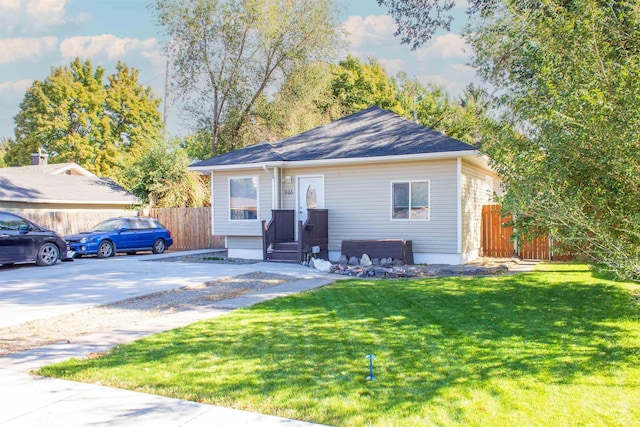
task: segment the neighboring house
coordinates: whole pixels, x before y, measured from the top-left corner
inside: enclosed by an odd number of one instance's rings
[[[109,179],[100,178],[75,163],[47,164],[45,155],[33,154],[34,166],[0,168],[0,210],[16,212],[45,226],[65,234],[77,232],[89,227],[100,220],[119,215],[135,214],[134,207],[140,203],[139,199]]]
[[[378,107],[372,107],[331,123],[274,143],[260,143],[193,164],[189,169],[212,174],[213,234],[225,236],[230,257],[257,259],[268,258],[263,242],[263,221],[272,221],[272,215],[283,213],[296,223],[307,220],[307,216],[316,211],[328,213],[328,257],[333,261],[341,255],[342,240],[404,239],[412,241],[414,263],[464,263],[480,255],[482,205],[491,203],[494,193],[500,191],[500,180],[488,163],[488,159],[472,146],[410,121]],[[306,228],[287,225],[285,234],[297,241]]]

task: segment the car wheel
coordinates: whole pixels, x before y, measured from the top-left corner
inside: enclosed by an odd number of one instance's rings
[[[166,244],[164,240],[159,238],[154,241],[152,248],[152,252],[155,254],[159,254],[163,253],[166,249]]]
[[[47,242],[40,246],[37,253],[36,263],[41,266],[49,266],[55,264],[59,258],[59,250],[57,246],[53,243]]]
[[[104,241],[102,242],[101,242],[98,248],[97,254],[98,258],[106,258],[110,257],[114,255],[114,247],[112,242],[108,241]]]

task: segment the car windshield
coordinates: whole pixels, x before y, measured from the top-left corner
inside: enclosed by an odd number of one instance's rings
[[[94,232],[98,232],[111,231],[118,230],[122,223],[122,219],[110,219],[102,222],[96,225],[87,231]]]

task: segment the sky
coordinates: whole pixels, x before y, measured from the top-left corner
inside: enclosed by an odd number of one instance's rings
[[[113,74],[118,60],[140,71],[139,84],[151,86],[158,97],[164,99],[166,61],[162,49],[162,35],[147,7],[149,0],[0,0],[0,138],[15,138],[13,117],[17,114],[26,90],[35,80],[44,81],[54,68],[67,65],[77,57],[91,60],[93,66],[103,66],[107,75]],[[478,83],[473,69],[467,65],[470,59],[469,51],[459,33],[464,23],[465,0],[457,0],[454,12],[457,17],[450,33],[439,32],[427,45],[413,51],[392,34],[396,31],[395,22],[375,0],[334,0],[340,7],[340,19],[347,33],[347,47],[340,59],[350,54],[364,60],[374,56],[391,76],[403,71],[411,78],[415,78],[423,84],[435,83],[443,86],[451,95],[456,96],[471,82]],[[187,127],[181,120],[174,104],[169,101],[167,111],[167,128],[172,135],[184,135]]]

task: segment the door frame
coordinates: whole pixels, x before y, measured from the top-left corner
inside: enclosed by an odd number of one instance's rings
[[[322,181],[322,187],[321,202],[322,208],[325,208],[325,174],[310,174],[308,175],[296,175],[296,189],[295,212],[295,229],[296,239],[298,238],[297,233],[297,225],[300,218],[300,201],[300,189],[301,191],[300,181],[301,179],[316,178],[320,178]]]

